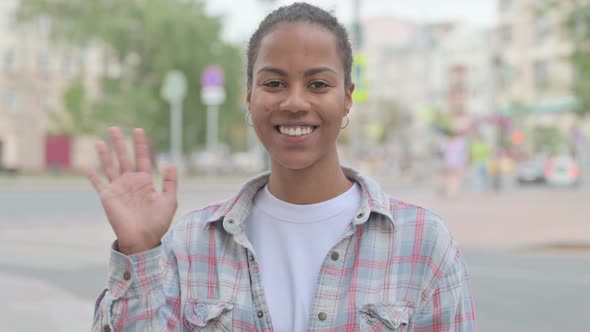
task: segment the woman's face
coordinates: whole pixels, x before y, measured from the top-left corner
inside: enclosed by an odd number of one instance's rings
[[[271,156],[273,170],[277,167],[299,170],[313,166],[328,165],[337,160],[336,143],[344,115],[349,111],[352,104],[351,96],[354,86],[345,88],[345,78],[344,67],[335,35],[319,25],[310,23],[298,22],[279,24],[261,40],[257,57],[253,64],[252,86],[248,90],[247,97],[248,107],[252,114],[252,123],[259,138]]]

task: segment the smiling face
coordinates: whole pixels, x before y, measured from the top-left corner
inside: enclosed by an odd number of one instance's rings
[[[352,105],[351,97],[354,86],[345,88],[345,70],[334,33],[316,24],[301,22],[279,24],[262,39],[253,66],[252,84],[248,89],[247,99],[249,109],[252,114],[252,122],[257,135],[271,156],[273,172],[280,169],[300,170],[312,167],[327,170],[335,164],[339,165],[336,144],[343,118]]]

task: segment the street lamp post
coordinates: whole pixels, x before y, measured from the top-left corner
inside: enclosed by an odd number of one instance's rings
[[[219,112],[219,106],[225,101],[224,74],[222,68],[217,65],[208,65],[202,73],[201,85],[202,83],[201,97],[203,102],[207,108],[207,150],[210,152],[214,151],[218,146],[218,134]]]
[[[162,86],[161,95],[170,105],[170,146],[171,144],[170,152],[172,161],[177,166],[179,170],[183,170],[182,159],[182,102],[186,94],[187,86],[185,75],[181,71],[175,70],[167,72]]]

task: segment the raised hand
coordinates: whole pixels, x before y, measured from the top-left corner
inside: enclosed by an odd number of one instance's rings
[[[87,175],[99,196],[107,217],[118,239],[118,250],[127,255],[138,253],[158,246],[161,239],[168,229],[171,223],[177,207],[177,175],[176,166],[170,165],[164,170],[162,193],[156,190],[151,174],[152,168],[150,154],[145,134],[142,129],[134,129],[135,162],[134,163],[127,150],[121,130],[115,126],[108,130],[114,146],[115,154],[118,160],[119,170],[113,160],[111,148],[104,142],[100,141],[95,145],[101,164],[102,170],[108,179],[108,183],[104,183],[95,171],[88,171]]]

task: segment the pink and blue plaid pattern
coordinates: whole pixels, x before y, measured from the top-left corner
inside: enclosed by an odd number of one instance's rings
[[[474,306],[468,273],[458,247],[440,217],[428,210],[398,201],[381,191],[375,182],[351,169],[344,168],[348,177],[361,185],[362,191],[361,207],[346,233],[327,255],[320,272],[308,325],[309,331],[476,331]],[[268,313],[260,271],[253,248],[246,236],[244,225],[254,194],[268,182],[268,173],[248,181],[235,197],[190,213],[174,224],[158,248],[128,257],[112,249],[108,286],[97,301],[93,327],[95,331],[273,331],[271,318]]]

